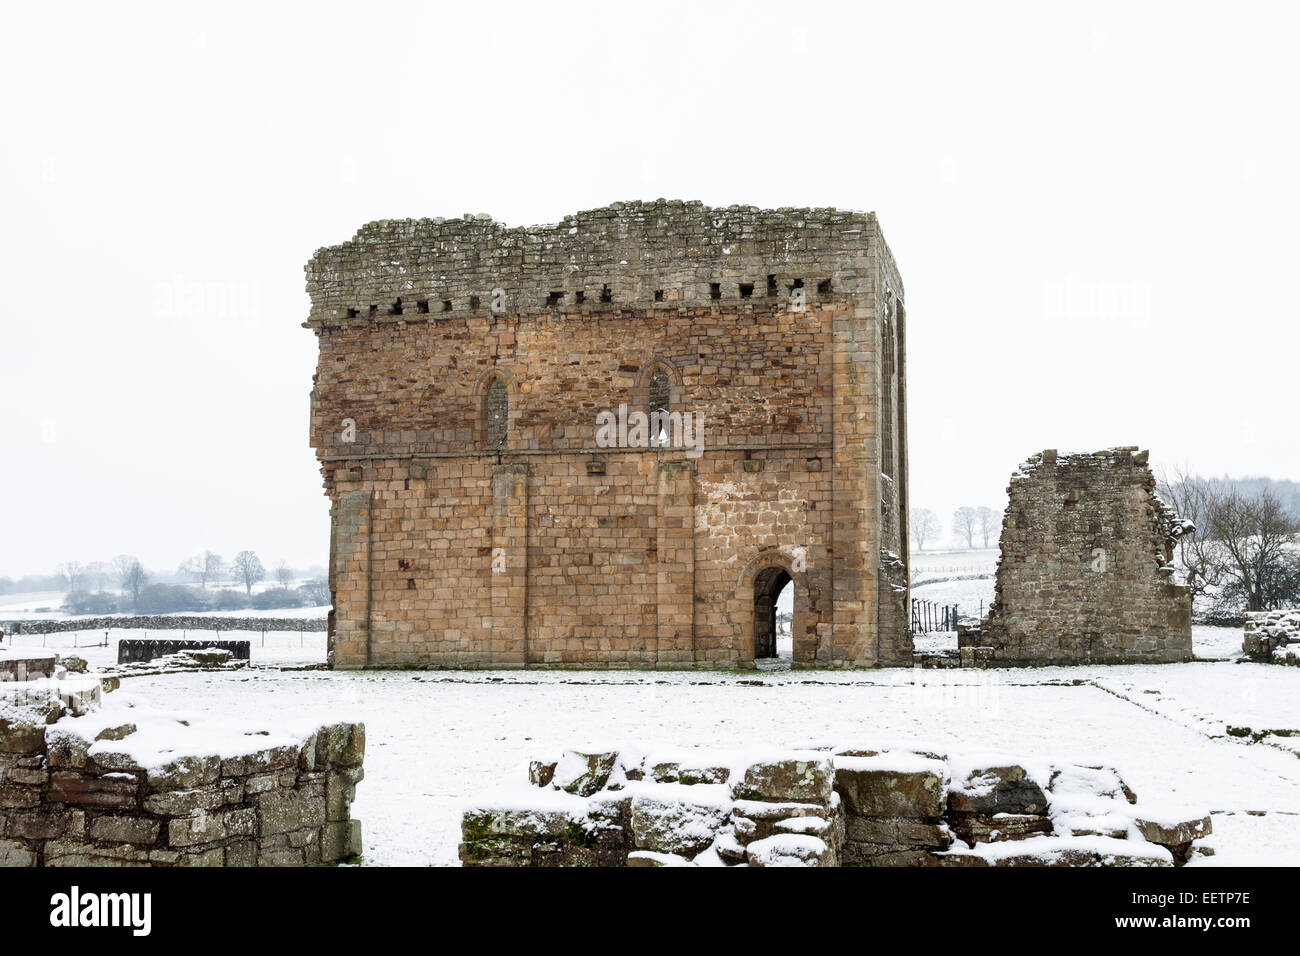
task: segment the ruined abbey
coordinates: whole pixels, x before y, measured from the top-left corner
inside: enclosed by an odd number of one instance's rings
[[[318,250],[305,269],[320,357],[312,391],[311,441],[320,461],[332,513],[330,663],[339,668],[416,666],[746,667],[775,653],[775,600],[787,583],[793,586],[793,667],[864,667],[912,664],[907,585],[906,321],[902,281],[874,214],[822,209],[709,208],[697,203],[660,200],[581,212],[553,225],[513,229],[484,216],[373,222],[344,244]]]

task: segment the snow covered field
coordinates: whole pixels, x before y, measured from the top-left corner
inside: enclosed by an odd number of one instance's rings
[[[794,747],[820,743],[913,746],[961,755],[995,751],[1030,759],[1115,764],[1142,798],[1206,806],[1214,812],[1213,864],[1300,864],[1300,760],[1285,748],[1226,733],[1229,724],[1274,729],[1300,726],[1300,669],[1222,662],[1151,666],[985,671],[810,672],[753,674],[548,672],[292,672],[261,668],[216,674],[181,674],[127,679],[118,693],[139,694],[159,708],[228,717],[251,712],[270,719],[356,714],[368,724],[366,775],[353,811],[363,822],[367,865],[454,865],[463,802],[508,780],[524,780],[526,760],[583,745],[732,748],[771,745]]]
[[[52,650],[62,653],[74,653],[84,658],[94,667],[104,667],[117,662],[117,642],[123,639],[210,640],[215,641],[250,640],[251,663],[255,665],[279,666],[321,664],[326,661],[327,637],[325,632],[243,631],[239,630],[221,631],[114,629],[105,636],[104,631],[61,632],[47,635],[25,634],[6,636],[4,646],[17,651]],[[324,616],[328,609],[312,609],[315,616]],[[255,613],[241,613],[237,616],[256,617]]]

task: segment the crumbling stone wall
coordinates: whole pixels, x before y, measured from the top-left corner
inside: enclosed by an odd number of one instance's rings
[[[179,753],[161,765],[142,765],[132,753],[133,736],[159,732],[160,727],[127,722],[60,719],[59,694],[52,694],[47,705],[12,706],[0,695],[0,866],[299,866],[334,862],[361,852],[360,822],[350,818],[350,807],[362,772],[365,732],[362,724],[341,723],[324,726],[297,742],[258,746],[263,737],[252,738],[234,754]]]
[[[1257,661],[1293,665],[1300,665],[1300,609],[1246,612],[1242,648],[1246,656]]]
[[[1145,809],[1117,772],[1110,768],[1052,764],[1031,769],[1011,761],[974,761],[909,751],[832,748],[774,753],[759,759],[701,755],[657,756],[628,752],[568,752],[557,759],[533,761],[528,772],[533,789],[511,789],[474,801],[463,814],[460,858],[464,866],[960,866],[1177,866],[1186,863],[1212,829],[1209,815],[1196,809]]]
[[[1192,659],[1190,591],[1174,582],[1173,543],[1186,526],[1159,500],[1147,453],[1126,446],[1089,454],[1059,455],[1053,449],[1032,457],[1012,476],[1001,536],[994,601],[982,627],[958,630],[963,665],[1005,664],[1028,665],[1186,661]]]
[[[318,250],[306,268],[319,360],[312,393],[311,440],[321,463],[332,514],[330,660],[335,667],[432,666],[744,667],[754,663],[758,590],[777,568],[794,581],[794,666],[849,667],[911,664],[907,617],[907,472],[903,285],[874,215],[834,210],[727,208],[661,201],[591,209],[547,226],[511,229],[486,217],[371,222],[343,245]],[[600,411],[647,411],[666,396],[669,410],[702,420],[702,445],[605,447],[597,440]]]

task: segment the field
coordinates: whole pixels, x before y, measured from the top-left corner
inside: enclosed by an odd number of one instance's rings
[[[228,673],[167,675],[129,679],[119,692],[167,709],[230,718],[255,713],[262,720],[317,714],[328,719],[357,716],[368,724],[367,770],[354,809],[364,828],[366,865],[455,865],[460,810],[468,799],[507,780],[522,781],[528,759],[582,746],[703,747],[708,749],[779,745],[895,743],[957,754],[998,753],[1028,760],[1115,764],[1142,798],[1206,808],[1213,812],[1215,857],[1197,865],[1300,863],[1300,761],[1290,746],[1298,738],[1234,736],[1228,728],[1260,730],[1296,728],[1300,669],[1209,661],[1179,665],[997,671],[896,671],[752,674],[584,673],[293,672],[264,667]]]
[[[112,699],[220,719],[359,718],[369,727],[366,772],[353,812],[364,822],[366,865],[455,865],[460,812],[466,801],[504,781],[525,779],[527,760],[582,746],[728,749],[760,745],[893,744],[962,755],[994,752],[1023,760],[1114,764],[1142,798],[1206,808],[1213,812],[1215,856],[1193,865],[1300,864],[1300,734],[1300,669],[1240,662],[1240,630],[1200,626],[1193,630],[1198,661],[1191,664],[972,671],[789,672],[787,658],[758,673],[546,672],[338,672],[284,669],[324,662],[326,637],[322,633],[224,632],[222,638],[251,640],[253,663],[246,671],[128,678]],[[914,562],[915,597],[968,608],[992,597],[993,551],[920,554]],[[16,636],[11,647],[74,649],[96,666],[114,662],[118,638],[148,636],[139,630]],[[938,632],[917,640],[925,647],[955,645],[955,634]]]

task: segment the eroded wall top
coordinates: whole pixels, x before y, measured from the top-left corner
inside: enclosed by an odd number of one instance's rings
[[[698,202],[658,200],[615,204],[569,216],[557,224],[511,228],[484,215],[452,219],[383,220],[364,225],[351,241],[318,250],[305,267],[312,306],[307,327],[421,320],[444,313],[538,312],[559,307],[587,311],[678,306],[752,298],[758,302],[788,295],[792,287],[802,287],[810,298],[822,295],[851,296],[876,292],[875,283],[885,283],[896,297],[903,297],[901,280],[873,213],[823,209],[710,208]],[[493,310],[493,290],[503,290],[506,301]]]

